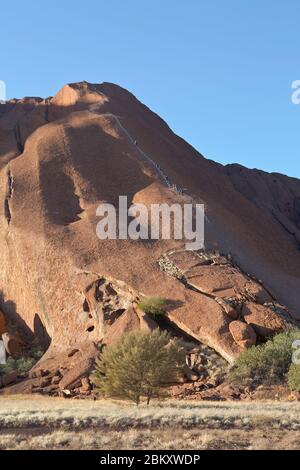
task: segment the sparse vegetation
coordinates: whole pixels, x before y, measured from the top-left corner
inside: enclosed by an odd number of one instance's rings
[[[292,383],[296,383],[296,372],[293,367],[292,360],[293,349],[292,345],[294,341],[300,339],[300,329],[291,329],[276,335],[265,343],[261,345],[252,347],[246,350],[239,356],[233,369],[230,374],[230,379],[235,382],[239,382],[243,384],[253,383],[256,385],[264,383],[269,385],[278,383],[286,380],[289,369],[292,369],[291,374],[291,379],[288,379],[288,384]],[[297,380],[300,384],[300,379]]]
[[[160,316],[165,314],[166,312],[167,301],[165,299],[157,297],[150,297],[142,299],[138,305],[138,307],[142,310],[147,314],[154,317]]]
[[[44,352],[38,347],[33,347],[29,352],[27,356],[14,359],[13,357],[8,357],[6,364],[0,364],[0,376],[7,374],[11,372],[18,372],[19,374],[23,374],[27,373],[42,356]]]
[[[299,448],[300,406],[299,402],[265,402],[261,403],[255,402],[183,402],[165,401],[161,403],[156,402],[148,407],[142,405],[138,408],[127,402],[79,400],[42,397],[35,395],[21,397],[0,397],[0,424],[1,428],[0,449],[157,449],[232,449]]]
[[[92,374],[91,379],[99,393],[107,397],[113,397],[133,400],[138,405],[142,397],[146,398],[148,405],[152,398],[160,396],[162,392],[162,385],[166,383],[174,382],[177,378],[181,371],[185,362],[186,351],[178,340],[171,340],[171,337],[165,332],[156,329],[152,332],[136,332],[123,335],[121,339],[114,345],[107,346],[96,361],[95,372]]]
[[[288,383],[290,390],[300,392],[300,365],[298,364],[291,364],[287,375]]]

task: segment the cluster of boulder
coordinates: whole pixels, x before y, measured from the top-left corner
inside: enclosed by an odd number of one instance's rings
[[[48,350],[42,359],[28,373],[20,375],[16,372],[7,376],[2,376],[2,387],[6,386],[15,381],[4,393],[36,393],[54,396],[76,397],[86,398],[92,394],[92,387],[89,381],[89,377],[94,365],[95,359],[104,345],[109,345],[118,340],[124,333],[141,330],[151,331],[159,326],[155,321],[138,307],[139,298],[136,292],[121,282],[108,280],[103,277],[87,287],[85,292],[86,300],[83,308],[89,316],[93,325],[99,317],[103,317],[103,339],[99,341],[92,341],[78,342],[77,346],[59,350]],[[1,313],[0,319],[3,332],[2,337],[8,355],[16,358],[26,354],[26,345],[15,336],[8,333],[4,315]]]
[[[3,386],[10,386],[4,390],[4,393],[14,394],[18,394],[22,393],[27,394],[33,393],[67,397],[72,396],[79,396],[83,398],[91,394],[91,385],[88,378],[93,366],[95,358],[99,352],[93,343],[85,343],[77,348],[68,350],[39,362],[26,374],[19,374],[16,372],[9,374],[11,379],[8,383],[3,375],[2,379],[4,379]],[[14,385],[9,385],[13,381]]]
[[[185,379],[191,382],[203,381],[217,385],[222,382],[228,362],[233,362],[242,350],[265,340],[285,328],[288,321],[288,312],[280,306],[261,284],[240,271],[230,260],[219,253],[197,252],[174,252],[164,256],[160,264],[160,268],[183,284],[186,291],[195,298],[194,309],[190,315],[186,307],[167,305],[166,321],[163,326],[171,331],[175,326],[177,334],[188,335],[192,341],[187,348],[187,361],[185,371]],[[116,342],[124,333],[141,330],[151,331],[159,326],[157,321],[139,308],[140,294],[122,282],[102,277],[86,288],[84,309],[91,320],[91,324],[101,317],[103,321],[103,337],[101,341],[90,341],[62,350],[49,350],[23,380],[10,387],[10,393],[42,393],[55,396],[90,397],[93,393],[89,378],[95,359],[102,347]],[[15,358],[22,353],[22,343],[20,339],[8,333],[4,315],[0,313],[0,331],[7,353]],[[204,313],[208,305],[209,311]]]
[[[287,309],[278,304],[271,294],[264,287],[261,283],[241,271],[232,261],[230,257],[226,257],[214,252],[201,252],[174,251],[160,259],[160,268],[183,283],[188,290],[192,291],[195,299],[195,308],[192,314],[179,309],[169,313],[170,319],[184,331],[196,339],[212,347],[229,362],[233,362],[242,350],[263,341],[286,328],[287,323],[291,322]],[[210,309],[208,315],[206,309]]]
[[[229,326],[229,330],[237,344],[244,349],[256,344],[258,338],[263,340],[285,329],[285,321],[267,305],[262,305],[246,301],[243,305],[240,318],[242,319],[232,321]]]

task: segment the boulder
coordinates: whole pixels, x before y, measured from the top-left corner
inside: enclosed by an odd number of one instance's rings
[[[234,340],[240,347],[244,349],[252,346],[256,344],[256,334],[253,328],[249,325],[241,321],[237,320],[236,321],[232,321],[229,326],[229,330]]]
[[[54,385],[58,385],[61,379],[61,376],[59,375],[54,375],[52,378],[51,383]]]
[[[2,376],[0,376],[0,387],[5,387],[10,384],[16,381],[18,377],[18,376],[17,372],[11,372]]]
[[[186,302],[179,306],[174,310],[168,312],[168,318],[180,328],[184,332],[198,341],[208,346],[213,349],[231,364],[236,359],[242,350],[235,342],[229,330],[230,318],[223,310],[217,301],[199,293],[191,291],[185,292]]]
[[[88,377],[83,377],[81,380],[81,390],[84,392],[86,392],[90,390],[91,389],[91,385]]]
[[[237,310],[228,303],[222,299],[219,299],[218,302],[221,306],[225,312],[231,319],[235,320],[237,319],[239,315]]]
[[[150,331],[153,329],[154,325],[153,321],[147,316],[148,322],[145,320],[145,316],[140,313],[138,314],[133,307],[129,307],[121,316],[116,319],[112,325],[105,325],[105,332],[103,342],[107,345],[111,344],[119,340],[124,333],[127,333],[141,330],[141,329]]]
[[[152,331],[156,328],[158,327],[158,326],[155,320],[150,316],[141,310],[137,307],[136,306],[135,311],[139,318],[140,322],[140,328],[143,330]]]
[[[84,359],[81,361],[74,367],[66,373],[60,381],[59,384],[59,388],[62,390],[67,389],[71,389],[76,387],[78,381],[84,377],[87,377],[90,373],[93,367],[93,361],[90,359]],[[80,384],[81,386],[81,381]]]
[[[239,399],[241,394],[241,390],[236,386],[235,386],[231,384],[223,383],[217,387],[217,391],[220,395],[220,399],[226,400]]]
[[[245,291],[247,292],[248,296],[252,297],[257,303],[262,304],[272,301],[272,297],[271,296],[262,285],[252,280],[247,283],[245,287]]]
[[[29,372],[28,376],[35,379],[38,378],[45,377],[49,376],[50,373],[49,370],[46,370],[38,368],[39,369],[33,369]]]
[[[265,290],[263,286],[256,281],[250,278],[239,269],[228,262],[226,265],[222,264],[213,264],[206,266],[205,265],[192,267],[186,275],[188,282],[208,294],[223,299],[239,299],[244,296],[250,300],[254,300],[259,303],[263,303],[272,300],[270,294]],[[218,258],[216,258],[214,263],[217,263]]]
[[[29,373],[29,378],[36,378],[48,376],[54,377],[57,376],[61,378],[69,371],[73,369],[84,360],[90,361],[92,364],[99,353],[98,349],[94,343],[83,343],[78,345],[76,352],[74,348],[62,352],[58,352],[53,355],[47,352],[43,358],[43,360],[38,362]]]
[[[188,365],[185,365],[183,371],[184,375],[188,380],[193,382],[198,380],[199,379],[199,375],[192,370]]]
[[[239,297],[247,281],[245,277],[236,269],[231,266],[226,266],[210,265],[208,266],[199,266],[190,270],[187,276],[188,282],[202,291],[206,293],[222,299],[233,298]]]
[[[279,315],[269,308],[263,305],[256,304],[252,302],[246,302],[243,306],[242,311],[242,315],[247,324],[251,325],[259,337],[266,338],[272,336],[277,333],[285,329],[285,324],[283,320]]]

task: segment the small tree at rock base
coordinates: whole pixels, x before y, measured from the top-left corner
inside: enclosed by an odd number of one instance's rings
[[[106,397],[125,399],[129,399],[133,401],[138,405],[142,397],[146,398],[148,405],[153,397],[161,396],[161,389],[163,384],[174,382],[182,372],[183,367],[185,363],[186,352],[184,348],[178,340],[174,340],[165,332],[161,332],[158,328],[150,333],[142,331],[124,334],[118,342],[110,346],[105,347],[95,364],[95,370],[91,377],[91,380],[100,394]]]
[[[300,329],[292,328],[276,335],[263,344],[249,348],[242,352],[238,358],[230,374],[230,379],[234,382],[244,384],[252,384],[256,385],[263,384],[271,385],[279,383],[286,382],[288,372],[288,384],[291,388],[291,383],[295,387],[300,387],[300,379],[297,374],[299,374],[300,366],[297,368],[292,364],[293,346],[293,342],[300,339]],[[296,391],[296,388],[291,389]]]

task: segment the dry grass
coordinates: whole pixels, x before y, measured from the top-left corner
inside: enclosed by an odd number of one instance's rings
[[[0,397],[0,449],[7,449],[77,449],[204,449],[227,448],[233,449],[270,448],[299,448],[300,440],[300,403],[294,402],[217,402],[158,402],[148,407],[113,401],[81,401],[32,396],[28,397]]]
[[[176,427],[176,432],[172,429],[142,430],[135,429],[124,431],[95,431],[84,430],[80,432],[64,431],[46,431],[35,434],[34,430],[23,431],[16,433],[0,432],[0,449],[22,450],[33,449],[49,449],[68,450],[72,449],[105,450],[153,449],[176,450],[202,450],[225,449],[239,450],[266,449],[299,449],[300,441],[299,432],[284,432],[276,430],[254,430],[250,432],[242,429],[234,430],[230,429],[225,431],[220,429],[215,430],[209,428],[188,430]]]

